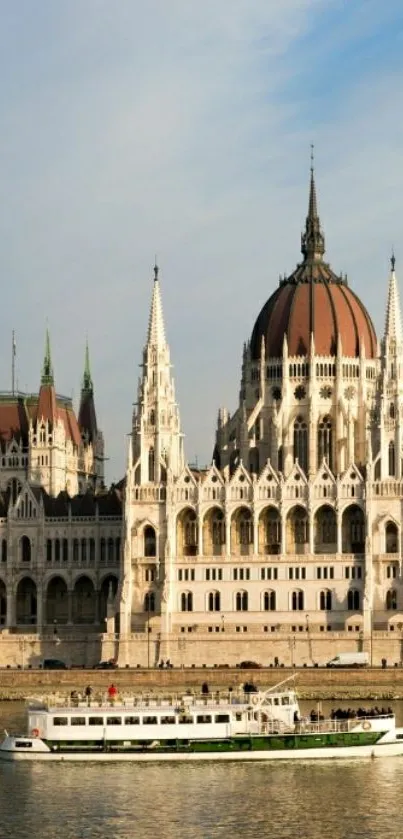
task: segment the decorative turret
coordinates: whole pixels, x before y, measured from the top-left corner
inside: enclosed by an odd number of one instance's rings
[[[153,288],[146,345],[143,352],[143,371],[138,387],[138,397],[133,416],[133,457],[135,466],[135,483],[160,482],[166,480],[167,468],[171,470],[174,477],[181,473],[184,465],[183,444],[183,435],[180,428],[179,408],[176,402],[174,382],[171,372],[170,352],[166,339],[159,279],[159,268],[155,264]]]

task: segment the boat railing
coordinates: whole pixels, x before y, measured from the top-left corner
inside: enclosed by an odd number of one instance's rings
[[[371,730],[373,722],[384,719],[389,721],[393,719],[393,715],[389,714],[382,715],[344,718],[343,719],[333,718],[315,721],[311,721],[309,718],[303,719],[295,723],[294,729],[296,733],[306,734],[323,733],[334,733],[349,732],[355,729],[359,726],[364,730]]]
[[[98,692],[94,690],[90,697],[86,697],[84,692],[74,692],[75,695],[67,695],[60,693],[56,693],[27,698],[29,710],[49,710],[56,707],[79,708],[89,707],[94,709],[103,707],[126,708],[140,707],[161,708],[206,707],[237,705],[248,705],[250,701],[249,694],[236,691],[208,693],[210,694],[196,693],[157,694],[145,693],[131,694],[119,692],[116,698],[110,698],[107,691]]]

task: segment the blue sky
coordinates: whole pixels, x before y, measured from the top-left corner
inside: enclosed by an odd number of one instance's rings
[[[21,389],[38,389],[46,325],[50,327],[57,391],[79,398],[86,334],[89,340],[99,423],[105,434],[110,481],[122,475],[151,296],[154,253],[158,254],[165,315],[188,458],[205,464],[211,456],[218,407],[235,410],[238,398],[242,347],[265,300],[277,286],[279,273],[290,273],[299,259],[299,238],[307,208],[310,143],[314,143],[320,215],[326,236],[327,257],[336,272],[347,272],[352,288],[363,298],[381,336],[384,322],[389,256],[394,245],[398,272],[403,278],[403,96],[403,5],[398,0],[213,0],[6,0],[0,0],[0,185],[0,267],[3,289],[0,311],[0,388],[10,388],[11,330],[17,330],[17,379]]]

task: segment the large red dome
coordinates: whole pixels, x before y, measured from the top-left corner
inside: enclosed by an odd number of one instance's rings
[[[280,281],[279,287],[264,305],[256,321],[251,338],[251,358],[260,359],[262,339],[264,336],[266,357],[282,357],[284,335],[287,339],[289,356],[307,355],[310,349],[311,333],[314,339],[315,354],[333,357],[337,351],[337,343],[340,336],[343,357],[359,357],[362,344],[367,358],[375,358],[377,350],[376,334],[371,318],[360,300],[348,286],[346,280],[336,276],[328,265],[323,261],[324,247],[324,237],[321,231],[317,208],[314,177],[312,171],[308,214],[305,232],[302,237],[301,248],[304,259],[291,276]]]

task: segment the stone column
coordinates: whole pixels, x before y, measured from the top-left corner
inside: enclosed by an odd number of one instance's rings
[[[231,519],[230,515],[227,511],[225,514],[225,553],[228,558],[231,554]]]
[[[13,591],[10,586],[7,590],[7,602],[6,623],[6,627],[9,628],[15,627],[16,623],[16,608],[15,595]]]
[[[308,515],[308,528],[309,550],[309,554],[314,554],[314,518],[313,513],[311,507],[308,507],[307,513]]]
[[[43,591],[42,587],[37,586],[37,608],[36,627],[37,634],[41,634],[43,630]]]
[[[70,590],[68,590],[67,595],[67,624],[70,625],[73,623],[73,592]]]
[[[285,511],[281,507],[280,511],[281,523],[281,535],[280,554],[283,555],[286,553],[286,515]]]
[[[199,512],[198,515],[198,534],[197,532],[198,540],[198,548],[197,548],[199,556],[203,556],[203,521],[201,516]]]
[[[253,552],[256,557],[259,553],[259,523],[258,512],[254,510],[253,513]]]
[[[336,517],[337,539],[337,549],[336,547],[337,554],[342,554],[342,516],[340,510],[336,507]]]

